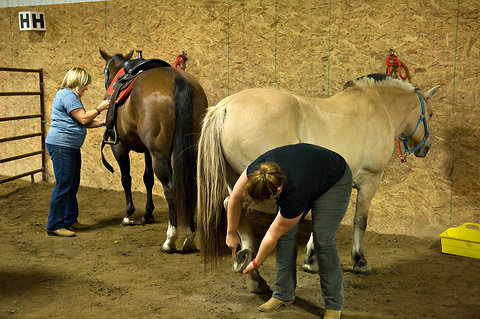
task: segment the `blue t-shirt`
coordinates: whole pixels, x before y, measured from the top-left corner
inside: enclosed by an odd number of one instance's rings
[[[65,88],[58,91],[52,104],[51,127],[46,138],[46,143],[56,145],[80,149],[84,142],[86,135],[86,126],[75,120],[70,114],[71,111],[80,108],[84,108],[82,103],[77,95],[71,90],[71,89]]]
[[[314,201],[319,197],[325,193],[337,182],[344,176],[347,163],[342,156],[334,152],[319,146],[305,143],[300,143],[276,148],[267,152],[260,156],[247,167],[247,176],[259,167],[262,162],[273,162],[279,165],[286,178],[282,191],[276,201],[280,208],[280,214],[284,217],[290,219],[298,216],[309,211]]]

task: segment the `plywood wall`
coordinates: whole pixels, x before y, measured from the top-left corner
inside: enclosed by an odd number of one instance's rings
[[[93,82],[83,99],[86,109],[96,107],[104,93],[103,61],[98,53],[99,47],[110,53],[126,53],[132,50],[142,50],[145,58],[160,58],[172,63],[182,50],[189,52],[185,69],[197,78],[206,91],[211,106],[226,96],[250,87],[273,87],[307,96],[326,97],[339,91],[347,80],[375,72],[385,73],[385,60],[391,47],[409,69],[411,83],[425,90],[440,84],[442,89],[431,103],[435,114],[431,122],[432,148],[425,160],[412,158],[402,165],[393,154],[382,184],[372,204],[370,215],[370,230],[425,235],[437,234],[450,225],[458,225],[467,221],[480,222],[480,176],[479,83],[480,65],[477,61],[479,50],[480,8],[476,0],[456,1],[451,0],[387,1],[336,0],[328,1],[263,0],[227,1],[199,0],[173,1],[114,0],[105,2],[0,9],[0,32],[2,67],[44,68],[47,118],[50,114],[51,103],[65,72],[73,66],[83,67],[93,75]],[[83,151],[82,185],[121,190],[119,171],[111,175],[102,165],[99,151],[103,129],[89,131]],[[46,13],[47,32],[18,31],[18,11],[38,11]],[[2,99],[0,103],[0,116],[13,116],[34,105],[34,101],[17,101],[13,104]],[[143,192],[143,161],[140,155],[131,155],[135,189]],[[1,91],[20,87],[23,83],[0,74]],[[0,174],[8,174],[21,163],[12,168],[1,165]],[[23,147],[16,143],[7,149],[2,144],[2,153]],[[18,124],[13,128],[2,128],[2,133],[20,129]],[[48,169],[49,181],[54,181],[50,163]],[[114,162],[113,156],[106,150],[108,161]],[[161,193],[161,188],[156,186],[155,192]]]

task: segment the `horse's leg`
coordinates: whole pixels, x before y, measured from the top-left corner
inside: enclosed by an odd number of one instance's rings
[[[145,153],[145,170],[143,178],[147,193],[147,198],[145,215],[142,218],[142,223],[146,224],[155,222],[154,221],[153,211],[155,207],[153,201],[152,191],[154,183],[154,174],[152,164],[152,159],[150,154],[147,150]]]
[[[242,268],[251,261],[258,251],[258,245],[254,236],[247,218],[247,208],[243,207],[240,219],[239,224],[237,231],[240,238],[240,251],[248,251],[252,257],[247,260],[243,261],[242,265],[238,265],[234,262],[233,270],[238,271],[237,269],[241,267]],[[271,291],[268,285],[257,270],[256,270],[246,276],[247,285],[251,292],[261,294],[266,293]],[[224,202],[225,209],[227,209],[229,197],[227,197]]]
[[[244,208],[241,217],[238,229],[241,245],[242,250],[247,249],[253,251],[255,255],[258,251],[258,246],[257,242],[254,237],[249,223],[246,217],[247,210],[248,209]],[[252,293],[262,294],[270,292],[270,288],[266,282],[262,277],[258,271],[252,271],[246,278],[247,287],[249,288]]]
[[[187,252],[193,252],[197,251],[197,250],[194,239],[195,239],[194,225],[194,221],[193,218],[189,226],[188,224],[186,230],[186,235],[182,248],[182,252],[186,253]]]
[[[167,201],[169,210],[169,222],[167,232],[167,237],[164,243],[161,248],[161,250],[168,253],[172,253],[176,251],[175,242],[178,236],[177,227],[177,220],[175,212],[175,198],[173,181],[172,176],[172,168],[170,162],[170,158],[159,152],[152,152],[151,156],[152,156],[153,169],[155,174],[162,184],[165,197]]]
[[[126,226],[130,225],[134,225],[134,221],[129,218],[135,213],[135,208],[132,197],[131,188],[130,164],[129,155],[129,150],[122,142],[118,142],[120,143],[111,146],[112,151],[116,160],[119,165],[121,173],[121,180],[124,191],[126,202],[126,214],[122,221],[121,225]]]
[[[354,220],[354,229],[352,253],[352,257],[354,265],[353,268],[356,273],[370,274],[372,270],[370,265],[364,255],[363,246],[365,230],[366,230],[368,217],[368,210],[372,199],[381,182],[383,174],[374,175],[366,173],[362,178],[362,182],[357,184],[357,191],[358,189],[356,208]]]
[[[313,233],[311,233],[311,235],[307,244],[305,248],[305,255],[303,263],[302,268],[305,272],[316,273],[318,273],[318,264],[315,252],[314,253]]]

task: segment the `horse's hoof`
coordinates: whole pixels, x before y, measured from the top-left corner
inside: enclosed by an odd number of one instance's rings
[[[247,280],[247,284],[249,288],[252,293],[261,294],[267,294],[271,293],[271,289],[263,278],[259,273],[259,272],[256,268],[250,275],[250,277],[246,277],[250,280]]]
[[[121,223],[122,226],[133,226],[135,225],[134,221],[129,219],[130,218],[124,217]]]
[[[242,249],[244,250],[238,251],[235,255],[234,262],[232,270],[235,272],[242,272],[248,265],[253,259],[254,254],[252,250],[246,249]]]
[[[194,242],[190,241],[187,241],[187,239],[185,239],[182,249],[182,253],[189,253],[196,252],[198,251]]]
[[[303,263],[302,268],[305,272],[312,273],[318,273],[319,270],[318,265],[317,259],[315,254],[306,254],[306,256],[304,259]]]
[[[141,219],[142,224],[151,224],[155,222],[154,217],[152,216],[146,216],[142,217],[142,221]]]
[[[361,274],[368,275],[372,274],[372,269],[369,263],[365,260],[366,261],[356,264],[354,264],[353,269],[356,274]]]
[[[176,252],[176,250],[175,246],[173,247],[169,247],[171,246],[165,244],[161,246],[161,251],[167,253],[172,254]]]
[[[186,254],[199,252],[199,251],[194,245],[193,247],[189,247],[187,248],[183,247],[181,251],[182,254]]]
[[[302,265],[302,269],[306,272],[310,273],[317,274],[319,270],[318,268],[318,264],[316,263],[305,263]]]

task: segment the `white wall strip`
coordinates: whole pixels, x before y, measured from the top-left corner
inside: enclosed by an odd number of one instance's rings
[[[0,8],[3,7],[11,7],[34,6],[45,5],[60,4],[67,4],[71,3],[88,2],[98,2],[111,1],[109,0],[1,0],[0,3]]]

